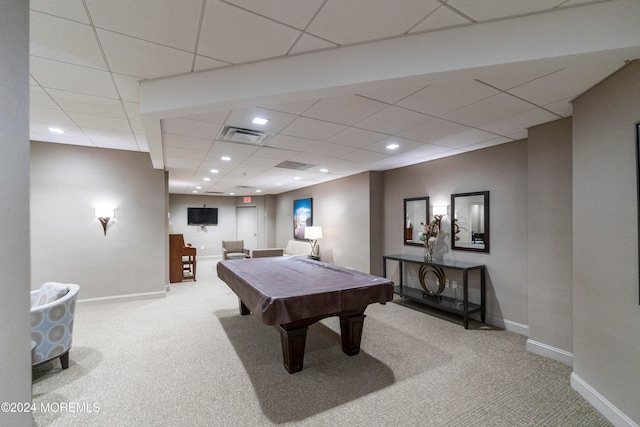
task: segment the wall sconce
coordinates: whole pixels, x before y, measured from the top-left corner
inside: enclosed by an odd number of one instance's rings
[[[442,218],[448,214],[448,205],[443,205],[445,206],[434,206],[432,207],[433,215],[437,224],[438,228],[440,228]]]
[[[311,227],[305,227],[304,238],[309,240],[311,245],[311,252],[309,256],[311,258],[318,258],[317,251],[317,240],[323,238],[322,231],[322,227],[318,226],[313,226]]]
[[[111,218],[115,218],[114,208],[95,208],[95,217],[99,219],[100,223],[101,223],[104,231],[104,235],[106,236],[107,226]]]

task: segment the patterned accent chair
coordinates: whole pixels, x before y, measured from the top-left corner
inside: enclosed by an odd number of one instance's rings
[[[249,250],[244,248],[244,240],[234,240],[232,241],[222,241],[222,250],[223,260],[236,259],[249,258]]]
[[[32,354],[32,364],[36,365],[60,357],[62,368],[67,369],[69,365],[69,351],[71,346],[74,316],[77,297],[80,287],[75,284],[66,284],[54,282],[45,282],[38,291],[31,291],[31,320],[32,332],[31,337],[33,349]]]

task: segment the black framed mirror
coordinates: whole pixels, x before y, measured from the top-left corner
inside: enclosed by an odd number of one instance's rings
[[[404,245],[423,246],[423,243],[420,239],[420,234],[424,229],[423,225],[428,223],[429,217],[429,196],[424,197],[408,198],[404,199],[404,223],[403,227],[404,233]]]
[[[455,250],[482,252],[490,252],[490,232],[489,191],[478,192],[460,193],[451,195],[451,209],[452,215],[451,228],[451,248]]]

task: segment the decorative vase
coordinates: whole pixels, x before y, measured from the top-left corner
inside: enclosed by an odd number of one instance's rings
[[[434,242],[429,240],[425,241],[425,260],[428,261],[433,261],[434,259],[434,253],[433,255],[434,247]]]

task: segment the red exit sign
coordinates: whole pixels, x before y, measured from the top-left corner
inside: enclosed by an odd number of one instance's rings
[[[249,196],[245,196],[244,199],[244,203],[251,203],[252,198]]]

